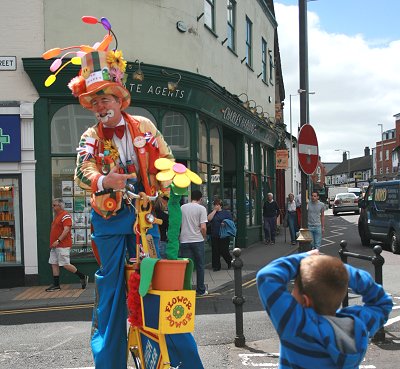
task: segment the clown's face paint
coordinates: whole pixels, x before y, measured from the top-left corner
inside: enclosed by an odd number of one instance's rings
[[[91,102],[92,104],[92,111],[95,113],[96,119],[109,127],[114,127],[120,122],[121,118],[121,103],[119,99],[111,95],[100,95],[93,98]]]
[[[98,121],[100,121],[105,124],[107,125],[107,123],[109,119],[114,117],[114,110],[108,110],[105,114],[97,113],[95,113],[95,115]]]

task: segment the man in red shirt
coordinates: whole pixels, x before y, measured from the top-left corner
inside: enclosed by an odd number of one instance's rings
[[[61,266],[68,271],[77,275],[79,278],[83,289],[85,289],[89,280],[89,276],[85,275],[79,271],[74,265],[70,264],[70,252],[72,245],[71,229],[72,223],[72,219],[70,214],[64,210],[64,203],[62,199],[57,198],[53,200],[52,204],[55,216],[51,226],[50,237],[50,252],[49,263],[52,267],[53,280],[54,280],[53,284],[46,289],[47,292],[51,292],[60,290],[59,278],[60,270],[60,266]]]

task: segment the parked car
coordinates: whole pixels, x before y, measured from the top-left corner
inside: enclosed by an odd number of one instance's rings
[[[400,253],[400,180],[393,180],[395,181],[377,182],[371,183],[365,193],[364,198],[359,201],[361,212],[358,223],[358,229],[362,244],[369,247],[371,240],[382,241],[386,246],[390,247],[391,251],[396,254]]]
[[[348,192],[348,188],[346,187],[329,187],[328,190],[328,196],[327,200],[329,208],[332,208],[335,197],[338,193],[343,193]]]
[[[333,215],[336,215],[341,212],[354,212],[355,214],[359,214],[358,197],[353,193],[348,193],[350,192],[346,193],[342,193],[336,194],[333,204]]]

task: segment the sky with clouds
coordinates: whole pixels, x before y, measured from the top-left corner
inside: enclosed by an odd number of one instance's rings
[[[316,132],[319,144],[319,152],[323,162],[341,162],[343,153],[334,150],[349,150],[351,158],[364,156],[364,146],[375,147],[380,138],[380,127],[378,123],[383,124],[383,130],[395,128],[394,114],[400,113],[400,28],[396,19],[400,13],[400,0],[319,0],[308,2],[308,28],[309,90],[316,93],[310,96],[310,121]],[[289,132],[290,121],[289,95],[295,95],[299,87],[298,37],[298,0],[281,0],[275,2],[275,12],[278,25],[278,35],[286,97],[285,102],[285,121]],[[297,137],[297,129],[299,122],[299,96],[292,96],[292,134]]]

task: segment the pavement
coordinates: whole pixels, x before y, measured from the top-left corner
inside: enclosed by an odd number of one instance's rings
[[[43,308],[59,306],[84,305],[93,304],[95,293],[95,283],[89,283],[86,289],[81,289],[80,284],[71,284],[61,285],[61,290],[56,292],[45,292],[46,286],[20,287],[0,289],[0,312],[19,310]],[[275,245],[267,245],[263,242],[259,242],[241,250],[241,254],[239,257],[243,260],[242,278],[250,275],[254,275],[260,268],[276,258],[296,252],[298,247],[290,245],[290,238],[286,230],[286,243],[285,240],[285,229],[281,227],[281,234],[277,235]],[[207,265],[205,271],[205,283],[207,288],[210,293],[218,290],[234,280],[234,267],[228,269],[225,262],[221,260],[222,267],[220,271],[213,272],[211,265]],[[196,283],[194,273],[192,283]]]

